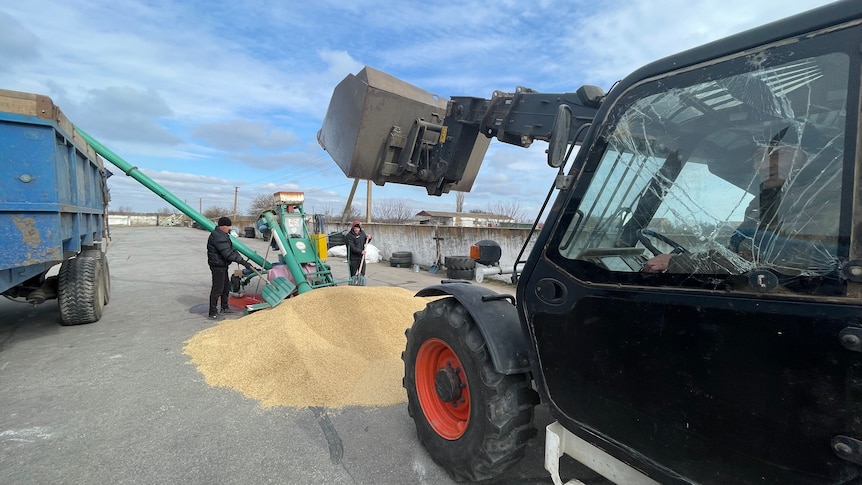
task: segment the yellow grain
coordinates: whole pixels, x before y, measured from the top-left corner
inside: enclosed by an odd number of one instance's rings
[[[412,325],[413,313],[424,308],[429,299],[414,297],[411,291],[394,287],[337,286],[320,288],[286,300],[274,308],[258,311],[238,319],[225,321],[199,333],[189,340],[184,350],[210,386],[232,388],[268,407],[277,406],[341,408],[347,406],[388,406],[406,401],[406,393],[400,385],[404,367],[400,357],[405,345],[404,331]]]

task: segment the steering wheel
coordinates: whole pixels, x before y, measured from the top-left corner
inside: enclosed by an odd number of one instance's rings
[[[671,252],[671,254],[683,254],[688,253],[688,250],[678,243],[665,235],[649,229],[641,229],[638,233],[638,239],[655,257],[662,253],[652,243],[649,238],[654,238],[674,248]]]

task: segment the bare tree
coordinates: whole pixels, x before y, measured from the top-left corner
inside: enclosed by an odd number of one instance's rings
[[[247,213],[249,215],[255,217],[259,216],[263,212],[267,210],[272,210],[274,207],[274,199],[272,193],[261,193],[253,199]]]
[[[325,216],[328,219],[333,219],[335,212],[331,203],[324,203],[320,204],[316,203],[309,203],[307,200],[303,207],[308,213],[313,214],[317,214]]]
[[[414,215],[414,211],[409,200],[401,198],[391,198],[377,201],[374,206],[373,216],[375,220],[383,222],[402,223],[412,219]]]
[[[363,215],[360,211],[356,206],[355,204],[350,206],[350,210],[349,210],[347,219],[348,221],[349,222],[353,220],[360,220],[365,218],[361,216]]]
[[[120,214],[131,214],[133,213],[133,209],[131,207],[127,206],[119,206],[116,212]]]
[[[465,197],[465,192],[458,191],[457,193],[456,191],[456,212],[463,212],[464,203]]]
[[[515,222],[520,222],[524,220],[524,210],[521,206],[521,202],[516,199],[508,199],[510,200],[497,201],[489,204],[488,208],[488,212],[492,214],[503,215],[510,217]]]
[[[176,214],[178,214],[178,210],[165,207],[163,208],[162,208],[157,211],[157,215],[164,216],[168,216]]]
[[[211,206],[213,207],[208,208],[203,211],[204,216],[210,219],[216,219],[222,216],[225,216],[231,214],[231,209],[215,206]]]

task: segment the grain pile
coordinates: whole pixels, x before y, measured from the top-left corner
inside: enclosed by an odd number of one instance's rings
[[[423,309],[429,299],[414,297],[411,291],[393,287],[336,286],[317,289],[286,300],[274,308],[259,311],[235,320],[228,320],[197,334],[186,343],[185,351],[210,385],[236,389],[248,397],[259,400],[264,407],[281,406],[338,408],[348,406],[388,406],[406,401],[406,394],[401,385],[403,363],[400,357],[406,343],[404,331],[412,325],[414,312]]]

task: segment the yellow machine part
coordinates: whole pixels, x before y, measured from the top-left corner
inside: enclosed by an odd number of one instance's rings
[[[326,234],[312,234],[311,239],[314,249],[317,253],[319,259],[323,262],[325,262],[327,258],[327,239]]]

